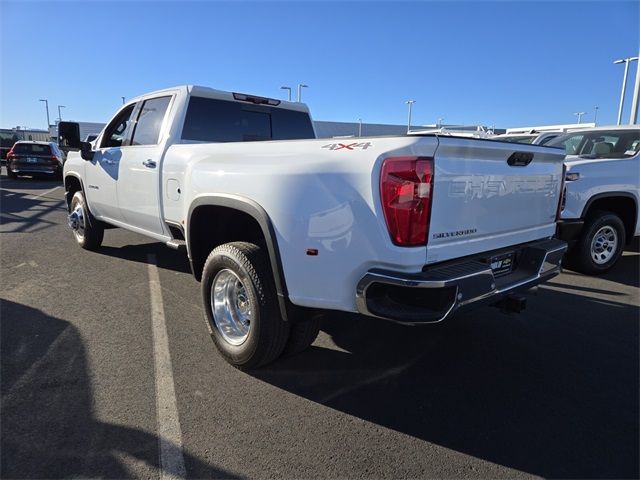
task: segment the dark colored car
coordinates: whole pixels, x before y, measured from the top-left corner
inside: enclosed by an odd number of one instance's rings
[[[55,143],[49,142],[27,141],[17,141],[7,155],[6,164],[8,176],[11,178],[15,178],[19,175],[25,174],[29,175],[38,174],[43,174],[54,175],[61,178],[65,156]]]

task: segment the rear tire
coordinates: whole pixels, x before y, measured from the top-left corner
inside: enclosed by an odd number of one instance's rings
[[[71,203],[70,212],[78,214],[78,228],[73,230],[74,236],[77,242],[83,249],[90,250],[95,250],[100,247],[104,236],[104,229],[101,223],[92,216],[87,206],[83,191],[79,191],[74,194]]]
[[[234,242],[221,245],[211,252],[205,263],[202,279],[202,297],[208,323],[214,343],[219,352],[228,363],[240,369],[247,370],[265,365],[273,361],[281,355],[288,339],[290,324],[283,319],[280,313],[274,280],[267,256],[263,249],[254,244],[245,242]]]
[[[603,274],[612,268],[622,253],[626,238],[626,234],[624,224],[618,216],[610,212],[602,211],[596,211],[588,217],[579,240],[574,250],[569,256],[570,265],[576,270],[589,275]]]
[[[283,352],[283,356],[288,356],[297,354],[307,349],[314,342],[318,335],[320,330],[321,315],[317,313],[313,313],[309,318],[297,319],[291,328],[289,339]]]

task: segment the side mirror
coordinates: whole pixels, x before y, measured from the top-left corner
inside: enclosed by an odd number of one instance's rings
[[[78,150],[81,148],[80,131],[79,124],[75,122],[70,122],[60,121],[58,124],[58,145],[63,151]]]
[[[93,160],[94,155],[95,153],[92,149],[91,143],[82,141],[84,142],[80,142],[80,146],[81,156],[84,160],[90,161]]]

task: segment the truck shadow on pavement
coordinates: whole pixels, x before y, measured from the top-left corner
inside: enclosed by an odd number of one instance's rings
[[[607,273],[600,277],[615,282],[638,288],[640,285],[640,256],[636,245],[627,248],[614,267]]]
[[[22,176],[15,179],[9,178],[6,174],[6,167],[2,166],[2,170],[4,174],[0,176],[0,185],[4,188],[17,188],[33,190],[47,190],[59,185],[59,186],[63,186],[62,180],[49,175]]]
[[[27,194],[20,192],[14,192],[0,187],[0,230],[5,233],[36,232],[57,225],[57,223],[43,218],[54,210],[59,209],[61,215],[65,215],[66,210],[62,200],[55,200],[34,198],[32,194]],[[49,189],[56,185],[48,184]],[[2,187],[6,187],[3,181]],[[45,205],[43,199],[47,201]]]
[[[637,246],[632,245],[627,247],[615,265],[610,271],[594,278],[600,278],[632,287],[640,288],[640,256],[638,253]],[[570,275],[582,275],[566,269],[563,273]]]
[[[92,391],[83,341],[75,327],[66,321],[48,316],[41,311],[3,299],[0,307],[2,376],[1,381],[2,401],[0,445],[2,452],[0,470],[1,478],[50,478],[77,477],[124,478],[133,475],[118,458],[123,453],[160,470],[158,455],[158,436],[143,431],[98,421],[94,418],[92,410]],[[230,479],[234,476],[184,452],[185,462],[199,471],[206,471],[213,477]]]
[[[154,242],[116,247],[103,244],[96,252],[96,253],[145,264],[149,263],[149,254],[155,254],[158,260],[158,267],[168,270],[181,273],[192,274],[186,252],[172,250],[164,244],[160,242]]]
[[[337,313],[326,316],[322,328],[339,349],[321,347],[327,340],[321,336],[311,349],[254,373],[255,377],[293,393],[376,424],[504,466],[545,477],[584,478],[637,478],[639,457],[638,344],[638,308],[629,305],[543,289],[524,315],[506,315],[490,307],[436,326],[408,327],[368,318]]]

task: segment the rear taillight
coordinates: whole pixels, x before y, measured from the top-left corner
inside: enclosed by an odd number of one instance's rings
[[[54,155],[53,154],[50,158],[51,161],[55,163],[58,163],[58,160],[56,156]]]
[[[13,152],[13,148],[11,148],[7,154],[6,159],[9,160],[13,159],[14,155],[15,156]]]
[[[384,160],[381,171],[380,186],[381,199],[385,220],[393,243],[400,246],[412,246],[427,245],[433,186],[433,159],[424,157],[392,157]]]

